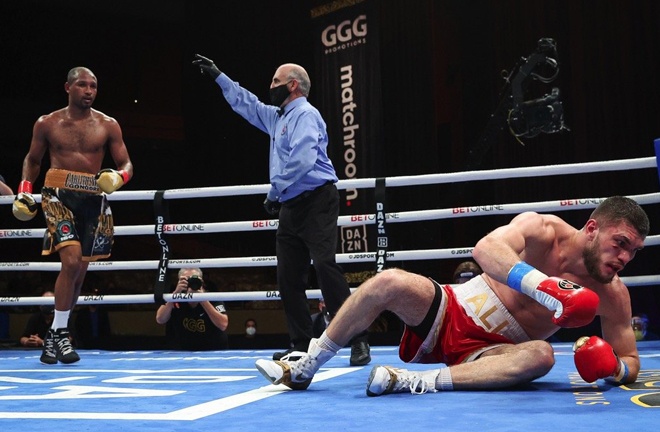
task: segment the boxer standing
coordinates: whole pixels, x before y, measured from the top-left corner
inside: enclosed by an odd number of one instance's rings
[[[97,92],[97,79],[92,71],[84,67],[75,67],[69,71],[64,87],[68,97],[68,106],[40,117],[35,123],[30,148],[23,162],[22,177],[13,206],[13,213],[19,220],[26,221],[36,216],[37,206],[32,193],[32,185],[40,173],[43,156],[48,151],[50,155],[50,167],[45,177],[41,204],[47,224],[42,255],[59,252],[61,269],[55,283],[55,305],[54,320],[44,342],[44,349],[40,359],[43,364],[76,363],[80,358],[71,345],[69,338],[68,321],[70,313],[76,303],[90,261],[109,257],[113,241],[113,218],[106,196],[123,186],[132,177],[133,169],[122,135],[121,128],[116,120],[92,108]],[[118,169],[101,169],[106,150],[110,153]]]
[[[576,229],[558,217],[529,212],[518,215],[508,224],[493,231],[478,242],[473,251],[473,257],[485,272],[458,287],[442,286],[427,278],[396,269],[387,270],[367,281],[349,298],[321,337],[311,341],[308,353],[296,361],[277,361],[257,360],[256,367],[273,384],[283,383],[293,389],[306,389],[316,371],[335,354],[352,335],[366,328],[383,310],[391,310],[407,324],[398,353],[405,362],[444,363],[446,367],[422,372],[377,365],[372,371],[367,386],[367,394],[371,396],[410,391],[414,393],[443,390],[496,389],[527,383],[548,373],[554,364],[553,347],[545,340],[561,327],[579,327],[588,324],[596,314],[600,315],[603,339],[597,336],[580,338],[574,345],[576,367],[582,378],[588,382],[607,377],[617,383],[630,383],[635,381],[641,367],[631,324],[630,294],[618,274],[642,247],[649,230],[649,221],[645,212],[632,199],[616,196],[605,200],[594,210],[582,229]]]

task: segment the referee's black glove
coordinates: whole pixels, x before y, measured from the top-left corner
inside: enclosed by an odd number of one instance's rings
[[[192,63],[200,68],[201,71],[206,73],[214,80],[222,73],[216,66],[213,61],[199,54],[195,54],[195,59]]]
[[[277,216],[279,213],[281,207],[281,203],[277,201],[271,201],[267,197],[263,203],[264,208],[267,213],[273,216]]]

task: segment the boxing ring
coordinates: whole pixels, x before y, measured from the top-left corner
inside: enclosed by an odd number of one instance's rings
[[[545,430],[557,420],[556,413],[570,414],[569,423],[589,429],[595,422],[616,426],[617,430],[650,430],[660,419],[660,393],[660,341],[639,341],[642,369],[637,384],[615,388],[602,380],[590,385],[581,380],[573,365],[571,344],[554,343],[557,364],[548,375],[522,388],[499,391],[438,393],[422,396],[399,394],[376,398],[367,398],[364,389],[372,365],[385,364],[403,367],[395,347],[372,347],[372,363],[365,367],[348,367],[349,350],[344,349],[318,372],[312,385],[306,392],[293,392],[282,386],[268,385],[253,366],[256,359],[271,357],[272,350],[205,352],[79,350],[82,361],[72,365],[47,366],[39,364],[39,351],[16,349],[0,350],[0,425],[4,430],[33,429],[55,425],[76,430],[122,427],[132,430],[180,430],[220,428],[240,431],[277,427],[303,429],[322,428],[332,430],[391,430],[441,428],[448,430]],[[174,295],[165,292],[165,273],[188,266],[206,269],[272,267],[277,264],[275,256],[170,259],[169,237],[174,235],[271,231],[277,230],[277,219],[184,224],[169,221],[169,203],[194,198],[219,198],[249,195],[265,195],[270,185],[249,185],[149,191],[120,190],[109,196],[110,201],[154,201],[155,224],[114,227],[118,243],[125,236],[155,236],[162,253],[157,259],[129,261],[106,261],[90,263],[89,272],[152,270],[155,282],[153,292],[135,295],[109,294],[81,297],[78,304],[140,304],[210,300],[224,302],[278,300],[278,291],[209,292]],[[385,185],[389,188],[594,173],[658,169],[657,156],[623,160],[372,179],[341,180],[337,189],[368,189]],[[477,206],[339,216],[338,227],[380,224],[384,228],[393,224],[493,215],[513,215],[526,211],[554,213],[595,208],[607,196],[505,204],[489,204],[487,215]],[[386,238],[374,252],[337,254],[337,261],[347,270],[352,264],[374,264],[398,261],[464,259],[471,257],[472,245],[436,249],[388,250]],[[59,262],[0,262],[0,272],[58,272]],[[46,229],[0,229],[1,245],[24,239],[41,239]],[[53,298],[8,296],[0,298],[0,306],[28,306],[53,304]],[[660,285],[660,274],[641,274],[621,277],[629,287]],[[650,192],[628,196],[646,208],[660,203],[660,192]],[[644,245],[649,248],[660,245],[660,235],[648,235]],[[14,197],[0,197],[0,205],[11,205]],[[320,290],[308,290],[308,298],[320,298]],[[424,365],[405,365],[410,369],[425,369]]]

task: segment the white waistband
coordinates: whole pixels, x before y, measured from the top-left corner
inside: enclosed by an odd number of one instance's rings
[[[505,307],[497,296],[481,276],[477,276],[463,284],[453,287],[454,292],[458,301],[476,325],[481,327],[488,332],[498,334],[507,338],[515,343],[530,341],[529,337],[520,325]]]

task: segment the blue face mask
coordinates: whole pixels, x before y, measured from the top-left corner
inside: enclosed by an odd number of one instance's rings
[[[290,93],[287,86],[291,81],[276,87],[271,88],[269,91],[270,98],[272,105],[279,107],[283,104],[285,100],[289,97]]]

